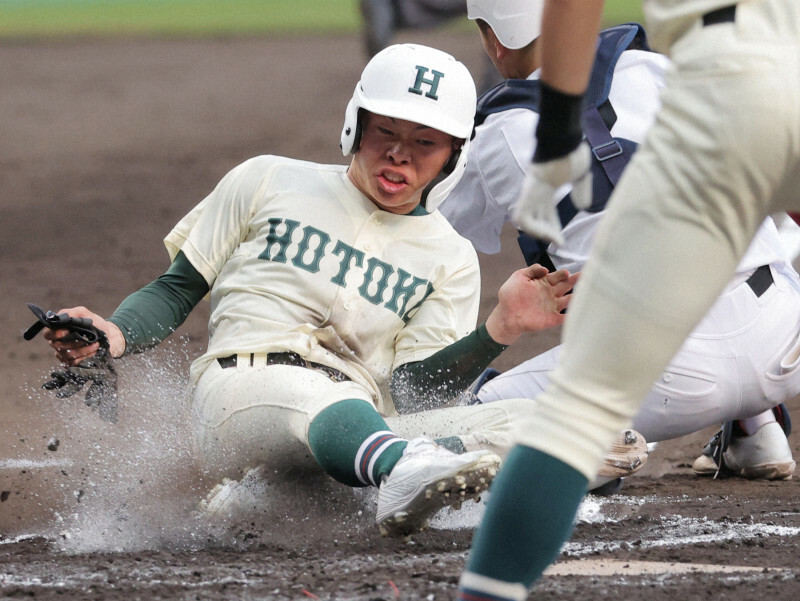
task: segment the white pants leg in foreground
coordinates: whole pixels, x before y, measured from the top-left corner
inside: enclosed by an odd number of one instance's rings
[[[591,478],[614,435],[630,423],[650,387],[729,281],[759,224],[772,211],[800,208],[800,33],[800,4],[787,0],[738,4],[737,22],[692,29],[672,47],[672,65],[657,121],[624,174],[612,198],[568,314],[560,363],[529,417],[519,424],[517,441],[556,457]]]

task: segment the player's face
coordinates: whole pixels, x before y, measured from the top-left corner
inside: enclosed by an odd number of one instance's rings
[[[383,116],[365,112],[362,124],[362,135],[359,147],[349,168],[348,176],[356,187],[382,209],[397,214],[408,214],[419,204],[423,190],[439,173],[455,148],[455,138],[448,134],[417,123]]]

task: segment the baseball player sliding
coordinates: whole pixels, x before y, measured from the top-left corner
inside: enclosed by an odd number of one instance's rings
[[[421,412],[403,418],[397,414],[390,390],[413,399],[474,379],[505,347],[523,333],[561,323],[576,276],[534,267],[515,272],[501,291],[499,303],[486,322],[475,329],[479,300],[479,267],[474,249],[438,214],[421,207],[423,192],[437,204],[462,174],[467,159],[476,101],[475,85],[466,67],[444,52],[417,45],[397,45],[380,52],[366,66],[346,110],[341,142],[343,154],[353,156],[349,166],[322,165],[274,156],[258,156],[234,168],[165,238],[172,263],[164,275],[126,298],[108,320],[82,307],[64,310],[72,317],[87,318],[106,335],[111,357],[148,350],[171,334],[200,300],[210,295],[209,346],[191,367],[190,383],[198,445],[207,469],[218,476],[241,474],[246,467],[268,465],[279,471],[298,466],[322,470],[346,486],[379,486],[376,521],[385,535],[404,537],[424,527],[430,515],[444,506],[457,505],[485,490],[501,459],[486,447],[508,450],[511,425],[530,403],[525,400]],[[59,361],[74,367],[96,352],[99,346],[69,339],[62,329],[45,331]],[[430,440],[445,437],[455,453]]]
[[[517,430],[516,442],[496,480],[459,586],[459,600],[520,600],[528,598],[530,587],[556,557],[569,534],[588,479],[592,477],[616,431],[630,423],[651,387],[728,285],[767,215],[800,207],[800,6],[796,0],[647,0],[645,7],[652,47],[669,55],[671,63],[655,121],[614,189],[566,318],[561,354],[547,386]],[[583,141],[582,104],[594,58],[603,0],[545,0],[541,39],[541,109],[536,131],[536,149],[516,211],[519,225],[529,234],[554,240],[560,230],[552,199],[564,183],[584,191],[592,178],[589,146]],[[765,290],[763,281],[751,291],[753,305],[776,290]],[[797,369],[797,355],[788,356],[792,342],[783,349],[787,369]],[[575,205],[586,208],[591,199],[573,194]],[[555,486],[540,486],[543,472]]]
[[[800,278],[788,258],[772,217],[765,220],[736,269],[735,276],[650,389],[632,425],[649,443],[671,439],[720,423],[737,420],[723,458],[726,473],[753,478],[791,479],[795,466],[787,437],[776,417],[786,423],[783,408],[775,407],[800,393],[800,369],[793,369],[800,332]],[[478,23],[485,48],[509,83],[484,94],[478,102],[478,121],[465,173],[439,208],[457,230],[483,252],[494,253],[500,249],[500,231],[506,220],[516,224],[514,214],[525,168],[534,152],[538,113],[521,103],[523,92],[531,100],[539,90],[537,84],[539,61],[538,45],[533,43],[540,35],[543,0],[469,0],[469,17]],[[591,81],[610,81],[608,96],[600,105],[610,124],[609,137],[600,143],[633,155],[630,145],[642,143],[657,113],[668,58],[648,49],[644,30],[635,25],[623,25],[602,32]],[[520,238],[529,262],[550,260],[554,266],[575,272],[582,270],[612,187],[601,162],[593,161],[595,191],[589,211],[576,211],[566,194],[551,199],[559,211],[562,242],[548,244]],[[558,362],[559,346],[487,381],[476,393],[479,402],[518,397],[534,398],[549,384],[549,375]],[[694,469],[702,475],[714,475],[720,469],[711,456],[700,455]]]

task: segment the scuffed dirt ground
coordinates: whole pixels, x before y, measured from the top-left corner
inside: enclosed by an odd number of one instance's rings
[[[204,348],[206,308],[200,307],[171,342],[148,358],[137,357],[121,363],[123,406],[118,425],[104,424],[77,400],[58,401],[37,389],[53,362],[43,341],[24,342],[20,334],[32,321],[26,301],[54,309],[81,303],[108,314],[124,296],[162,272],[167,260],[161,241],[176,220],[204,196],[228,169],[255,154],[272,153],[326,162],[343,162],[337,146],[344,107],[364,63],[359,39],[351,37],[190,40],[17,41],[0,43],[0,109],[4,129],[0,141],[0,262],[3,359],[0,372],[0,598],[73,599],[452,599],[480,508],[468,507],[406,545],[381,538],[372,525],[368,493],[354,496],[317,479],[297,477],[275,486],[272,505],[228,529],[199,522],[191,511],[212,485],[196,468],[184,418],[182,390],[188,362]],[[688,465],[712,431],[661,444],[642,473],[611,499],[590,500],[557,565],[567,574],[544,576],[531,598],[570,599],[793,601],[799,599],[800,492],[797,481],[775,483],[698,479]],[[404,38],[436,45],[457,55],[481,78],[484,63],[477,35],[435,32]],[[482,258],[485,269],[484,316],[497,286],[520,262],[510,234],[503,255]],[[502,370],[555,342],[557,331],[510,348],[497,365]],[[758,568],[727,573],[677,570],[688,563]],[[617,575],[602,575],[599,563],[621,560]],[[639,561],[675,564],[646,574]],[[796,435],[790,439],[796,456],[800,456]]]

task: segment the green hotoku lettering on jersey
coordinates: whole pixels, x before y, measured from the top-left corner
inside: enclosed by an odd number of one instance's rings
[[[271,218],[267,221],[270,225],[270,230],[267,236],[267,246],[258,257],[259,259],[285,263],[287,261],[286,250],[291,242],[292,232],[299,226],[299,222],[288,219],[284,220],[280,218]],[[278,236],[276,232],[277,228],[282,223],[286,223],[286,231],[282,236]],[[270,250],[274,245],[278,245],[278,251],[270,257]]]
[[[340,268],[338,274],[330,281],[342,287],[345,287],[345,276],[352,266],[353,259],[358,267],[363,266],[364,252],[354,248],[338,240],[333,252],[335,255],[343,255],[340,260]]]
[[[427,281],[423,281],[426,285],[426,289],[425,293],[422,298],[409,309],[409,310],[402,314],[400,316],[404,323],[407,323],[411,317],[411,313],[415,311],[427,298],[434,290],[433,285]]]
[[[347,286],[346,278],[353,268],[355,277],[360,279],[358,290],[360,296],[374,305],[382,305],[408,323],[412,314],[435,289],[428,280],[420,278],[375,257],[367,258],[365,267],[365,253],[337,239],[332,251],[328,250],[331,242],[330,234],[311,226],[304,226],[301,230],[303,235],[297,244],[296,252],[290,260],[291,264],[310,273],[320,272],[322,260],[327,256],[335,257],[339,265],[338,273],[329,281],[343,288]],[[293,235],[300,225],[297,221],[279,218],[268,218],[269,232],[266,237],[267,246],[257,257],[262,260],[287,263],[287,254]],[[424,294],[411,308],[406,309],[409,302],[423,288]],[[389,280],[396,271],[397,281],[390,287]],[[285,227],[285,232],[279,236],[277,232],[282,223]],[[358,279],[352,283],[357,285]]]
[[[394,272],[392,266],[376,258],[372,257],[368,259],[368,266],[364,276],[364,280],[359,288],[360,295],[367,300],[376,305],[382,303],[383,295],[388,285],[388,279]],[[369,294],[369,288],[371,283],[375,283],[377,287],[375,294]],[[376,272],[379,268],[381,273],[380,279],[376,282]]]
[[[330,236],[326,233],[312,226],[307,226],[303,228],[304,236],[299,244],[297,253],[292,260],[293,264],[312,273],[319,271],[319,264],[324,255],[325,249],[330,241]],[[311,240],[314,238],[318,239],[318,243],[312,252],[311,263],[306,263],[303,259],[311,247]]]
[[[402,269],[398,268],[398,280],[394,287],[392,296],[386,304],[387,308],[401,315],[405,314],[405,309],[408,302],[414,294],[419,286],[424,286],[427,282],[422,279],[412,275]],[[402,297],[402,306],[398,308],[398,299]],[[410,279],[412,280],[409,286],[405,283]]]
[[[417,73],[414,86],[409,88],[408,91],[420,95],[425,94],[425,96],[434,100],[438,100],[437,92],[440,79],[444,77],[444,73],[427,68],[427,67],[416,65]],[[426,83],[429,87],[428,92],[423,92],[421,85]],[[432,78],[426,78],[425,75],[430,71]]]

